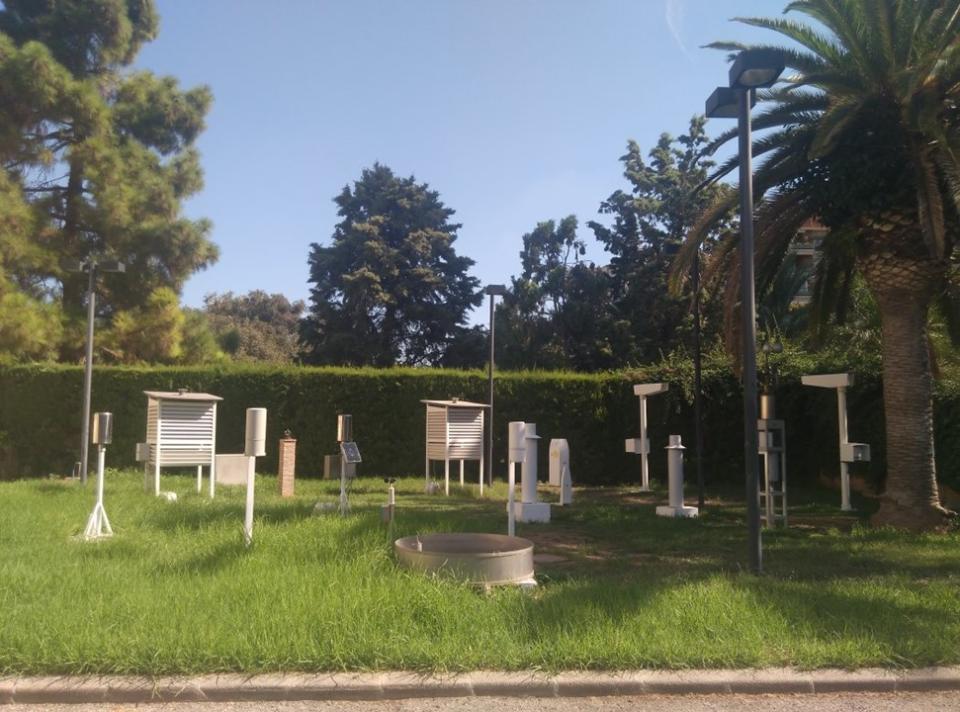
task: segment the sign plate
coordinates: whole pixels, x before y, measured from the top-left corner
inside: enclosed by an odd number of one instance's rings
[[[341,452],[344,462],[352,464],[361,463],[362,461],[359,449],[355,442],[341,442],[340,445]]]

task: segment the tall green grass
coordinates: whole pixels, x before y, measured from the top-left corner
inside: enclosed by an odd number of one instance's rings
[[[163,487],[180,492],[173,504],[144,494],[139,472],[108,472],[106,505],[116,536],[92,544],[77,539],[93,506],[93,488],[62,481],[23,481],[0,486],[0,673],[184,673],[229,671],[413,669],[417,670],[550,669],[796,665],[801,666],[913,666],[960,662],[960,539],[959,535],[919,536],[855,528],[850,534],[818,525],[765,534],[767,574],[757,579],[738,570],[745,551],[742,514],[734,503],[716,507],[698,521],[669,521],[653,516],[654,497],[631,504],[616,490],[582,492],[573,508],[555,509],[553,524],[517,528],[537,539],[539,551],[561,552],[567,561],[537,567],[540,586],[531,594],[507,587],[486,593],[455,582],[408,573],[395,565],[390,540],[411,533],[448,530],[505,531],[504,488],[496,487],[487,499],[461,490],[449,498],[423,495],[419,477],[398,482],[399,515],[392,533],[378,519],[386,488],[378,478],[359,479],[352,494],[353,514],[313,514],[315,501],[336,502],[336,483],[300,480],[294,500],[280,500],[273,479],[259,479],[253,547],[242,546],[243,489],[221,487],[215,500],[194,494],[191,477],[164,476]],[[809,521],[835,513],[813,502],[806,506]]]

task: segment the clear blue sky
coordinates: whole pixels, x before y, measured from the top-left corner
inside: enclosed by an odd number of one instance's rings
[[[206,293],[260,289],[306,300],[309,291],[307,261],[310,242],[328,242],[337,218],[332,198],[376,160],[432,186],[463,225],[455,249],[477,261],[472,271],[483,283],[506,282],[519,271],[520,237],[541,221],[576,213],[591,248],[588,259],[606,261],[584,224],[597,216],[599,202],[625,183],[618,158],[632,137],[646,153],[662,131],[680,134],[715,86],[726,83],[725,54],[699,46],[716,39],[756,39],[766,34],[728,21],[733,16],[779,15],[786,0],[274,0],[159,0],[160,37],[142,50],[137,66],[177,77],[183,86],[210,85],[215,101],[199,144],[206,186],[187,206],[189,216],[211,218],[222,258],[211,269],[195,274],[184,287],[184,303],[197,307]]]

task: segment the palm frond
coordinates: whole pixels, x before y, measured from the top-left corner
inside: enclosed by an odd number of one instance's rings
[[[938,261],[946,257],[946,230],[942,198],[935,163],[931,160],[926,148],[914,145],[912,149],[917,189],[918,211],[922,234],[930,256]]]
[[[771,30],[785,36],[810,50],[814,56],[805,55],[810,58],[810,69],[806,66],[786,65],[804,71],[809,71],[814,68],[823,68],[825,61],[834,64],[841,60],[843,53],[843,48],[830,38],[817,32],[809,26],[791,20],[767,18],[743,17],[735,17],[734,21],[751,26]],[[777,51],[783,51],[782,47]]]
[[[855,244],[854,235],[847,231],[833,230],[820,245],[819,259],[815,268],[812,283],[809,326],[814,343],[821,343],[827,334],[832,319],[840,325],[845,322],[848,309],[855,265]]]
[[[853,121],[857,119],[862,106],[861,102],[851,102],[844,101],[833,103],[830,109],[821,115],[816,131],[816,136],[811,147],[811,158],[820,157],[833,150]]]

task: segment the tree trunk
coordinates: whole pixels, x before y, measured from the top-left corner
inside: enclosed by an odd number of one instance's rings
[[[887,448],[887,468],[886,483],[879,510],[873,517],[872,523],[913,530],[931,530],[942,526],[950,513],[939,502],[934,453],[931,361],[929,352],[927,327],[929,306],[936,289],[942,282],[944,268],[924,254],[909,253],[905,246],[917,244],[916,223],[908,219],[886,216],[887,220],[873,238],[865,240],[866,250],[861,254],[860,266],[879,309],[882,327],[883,391]]]

